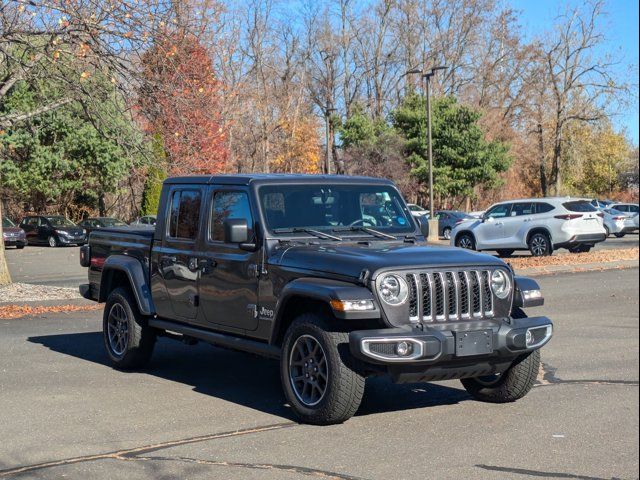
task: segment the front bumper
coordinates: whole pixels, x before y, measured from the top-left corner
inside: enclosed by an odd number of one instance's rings
[[[371,366],[371,370],[390,373],[396,382],[422,381],[479,376],[506,370],[516,357],[538,349],[547,344],[552,335],[553,325],[548,317],[532,317],[520,319],[509,319],[509,321],[464,323],[459,322],[414,328],[401,328],[355,331],[350,333],[349,338],[350,350],[353,356]],[[402,356],[398,354],[397,349],[400,342],[410,344],[409,354]],[[527,344],[527,334],[529,330],[531,341]]]
[[[24,238],[18,238],[12,237],[10,238],[4,238],[3,241],[5,246],[26,246],[28,241]]]
[[[76,237],[65,236],[59,235],[58,237],[59,243],[66,245],[83,245],[87,242],[87,238],[86,236]]]

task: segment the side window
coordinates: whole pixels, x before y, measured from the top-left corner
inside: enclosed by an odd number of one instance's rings
[[[502,204],[496,206],[492,208],[486,213],[486,217],[497,218],[503,218],[508,216],[511,209],[511,204]]]
[[[168,234],[171,238],[193,240],[197,237],[198,231],[200,214],[201,196],[200,191],[194,190],[180,190],[172,192],[169,215],[169,229]]]
[[[523,216],[530,215],[534,212],[533,207],[535,206],[531,203],[514,203],[513,207],[510,215],[513,217],[518,216]]]
[[[632,213],[639,213],[639,207],[636,205],[629,205],[628,207],[628,211]]]
[[[36,227],[40,225],[40,221],[39,217],[32,217],[27,220],[27,224],[31,226],[36,226]]]
[[[248,196],[246,192],[219,191],[214,194],[209,225],[209,236],[212,241],[224,241],[224,222],[228,219],[246,219],[249,227],[249,239],[253,234],[253,221]]]
[[[535,213],[538,214],[547,213],[553,210],[554,208],[553,206],[547,203],[534,203]]]

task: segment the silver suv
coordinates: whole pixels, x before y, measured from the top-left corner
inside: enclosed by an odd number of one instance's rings
[[[509,256],[516,250],[529,250],[533,256],[551,255],[554,249],[565,248],[574,253],[587,252],[597,243],[605,240],[606,234],[603,224],[603,214],[585,200],[562,197],[560,198],[528,199],[503,202],[494,205],[484,213],[481,219],[460,224],[452,231],[451,244],[463,248],[478,250],[492,250],[503,256]]]

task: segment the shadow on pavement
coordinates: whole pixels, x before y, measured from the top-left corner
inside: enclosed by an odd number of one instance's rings
[[[192,386],[195,392],[211,396],[291,420],[296,420],[285,402],[281,387],[278,361],[218,348],[201,342],[195,346],[187,346],[171,340],[159,339],[151,361],[144,373],[168,380]],[[471,399],[463,389],[433,384],[411,384],[397,385],[384,378],[369,378],[367,382],[364,397],[357,416],[422,408],[430,406],[454,404]],[[109,361],[104,349],[101,331],[29,337],[30,342],[42,345],[56,352],[99,364],[109,366]],[[126,371],[118,373],[126,376]]]

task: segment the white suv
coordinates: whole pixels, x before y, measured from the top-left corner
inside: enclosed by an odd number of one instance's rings
[[[560,198],[530,199],[504,202],[496,204],[486,211],[481,219],[460,224],[452,231],[451,244],[463,248],[478,250],[495,250],[501,256],[509,256],[516,250],[529,250],[533,256],[550,255],[554,249],[565,248],[574,253],[587,252],[597,243],[605,240],[606,234],[603,224],[602,214],[586,200],[564,197]]]

